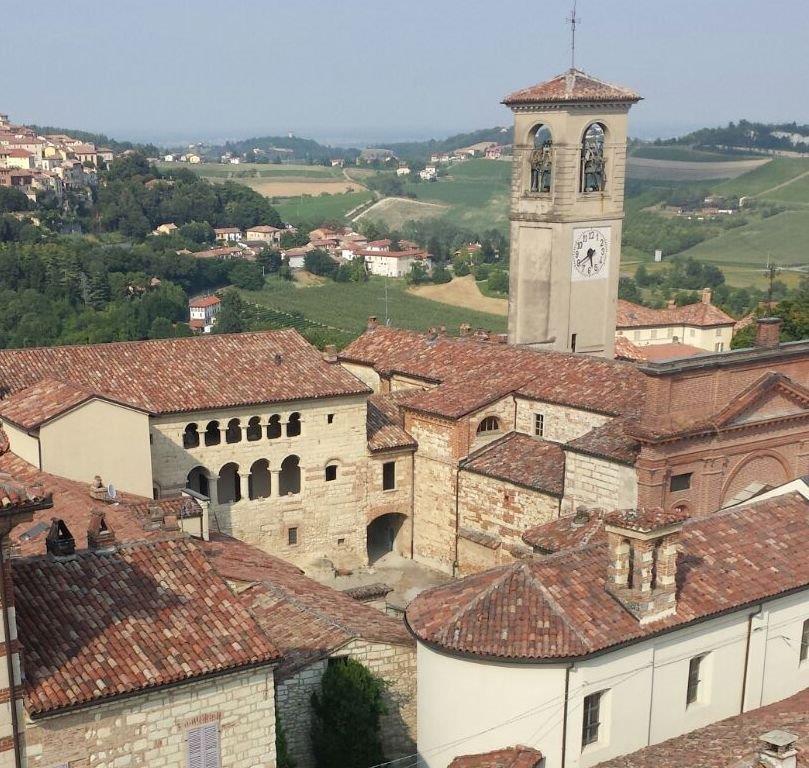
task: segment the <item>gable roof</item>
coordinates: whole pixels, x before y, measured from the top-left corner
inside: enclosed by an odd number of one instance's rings
[[[803,555],[809,530],[809,501],[796,492],[719,512],[704,519],[693,519],[683,524],[677,578],[677,614],[643,625],[606,591],[608,545],[599,537],[587,546],[528,562],[519,562],[480,573],[421,593],[407,608],[406,621],[415,638],[449,652],[477,657],[516,660],[536,663],[588,656],[750,605],[782,594],[809,588],[809,560]]]
[[[736,320],[711,303],[702,301],[681,306],[661,309],[654,309],[630,302],[619,298],[617,302],[616,328],[621,329],[628,328],[659,327],[675,325],[683,325],[699,327],[733,326]]]
[[[25,706],[30,715],[34,717],[131,693],[192,680],[199,677],[278,661],[280,654],[197,547],[188,538],[121,546],[114,553],[78,552],[71,558],[37,557],[12,559],[17,622],[25,656]]]
[[[189,303],[189,307],[198,308],[205,308],[220,305],[221,301],[219,297],[215,295],[209,295],[190,300]]]
[[[504,98],[502,103],[508,106],[537,103],[625,102],[631,104],[641,100],[641,96],[628,88],[611,84],[596,78],[578,69],[572,68],[567,71],[547,81],[513,92]]]
[[[0,350],[0,395],[16,393],[44,379],[57,379],[90,391],[101,391],[118,402],[155,414],[173,413],[368,393],[370,389],[340,366],[325,362],[320,353],[295,331],[286,330],[236,334],[208,335],[186,338],[71,346]]]
[[[398,374],[414,377],[439,386],[425,391],[407,402],[407,408],[450,418],[458,418],[510,393],[539,401],[556,403],[610,415],[636,411],[640,406],[645,388],[645,376],[633,364],[589,356],[534,350],[467,337],[455,338],[444,335],[431,335],[376,325],[349,344],[339,355],[341,360],[372,366],[382,377]]]
[[[399,406],[411,393],[405,392],[383,395],[374,395],[368,398],[367,407],[366,429],[369,450],[373,452],[417,447],[417,442],[404,430],[404,420]]]

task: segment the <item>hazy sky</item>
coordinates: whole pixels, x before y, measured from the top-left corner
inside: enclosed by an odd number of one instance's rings
[[[331,141],[417,138],[510,123],[510,113],[498,103],[507,92],[547,79],[569,67],[569,33],[564,21],[571,2],[563,0],[211,0],[0,0],[0,110],[18,120],[106,132],[115,137],[161,140],[242,137],[290,131]],[[632,135],[663,135],[738,118],[809,121],[809,0],[578,0],[577,64],[594,75],[636,88],[646,99],[632,111]]]

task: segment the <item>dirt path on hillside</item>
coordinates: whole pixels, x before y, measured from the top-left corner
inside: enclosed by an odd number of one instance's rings
[[[808,176],[809,176],[809,170],[806,171],[791,179],[785,181],[763,191],[750,196],[750,197],[755,198],[760,197],[771,192],[776,191],[790,185],[799,180]]]
[[[508,315],[508,300],[488,297],[481,294],[472,274],[459,278],[455,278],[449,283],[434,285],[428,285],[408,288],[408,292],[424,298],[456,306],[503,316]]]

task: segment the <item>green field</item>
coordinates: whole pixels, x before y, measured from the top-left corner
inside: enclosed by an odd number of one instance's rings
[[[725,196],[744,196],[759,195],[776,186],[789,181],[809,170],[809,160],[794,158],[775,157],[772,161],[736,178],[716,184],[713,189],[714,194]]]
[[[269,278],[263,291],[241,291],[246,300],[268,307],[277,312],[297,313],[310,323],[316,323],[343,331],[352,336],[360,335],[366,325],[368,316],[375,315],[384,321],[386,309],[384,279],[375,277],[365,284],[326,282],[322,285],[303,287],[275,278]],[[392,326],[424,331],[430,327],[444,325],[452,332],[457,332],[458,326],[464,323],[502,333],[506,328],[506,317],[464,309],[433,301],[408,293],[403,280],[389,279],[387,283],[387,312]]]
[[[323,194],[315,196],[302,196],[287,198],[281,198],[273,202],[273,206],[277,209],[281,217],[286,221],[306,222],[319,224],[326,221],[341,219],[350,211],[373,198],[373,194],[368,191],[361,191],[338,194]]]
[[[241,181],[239,180],[260,178],[269,179],[284,179],[288,178],[303,179],[338,179],[343,177],[342,169],[329,167],[297,164],[271,164],[243,163],[236,165],[215,163],[185,164],[158,162],[157,166],[160,171],[169,171],[181,168],[191,171],[205,178],[218,181],[228,180]]]
[[[700,150],[685,146],[666,146],[642,145],[629,152],[631,156],[640,158],[687,162],[729,162],[756,157],[752,155],[732,154]]]
[[[795,178],[785,185],[765,193],[760,196],[761,200],[769,201],[791,205],[796,205],[805,206],[809,205],[809,161],[804,161],[806,166],[805,175],[799,176]]]

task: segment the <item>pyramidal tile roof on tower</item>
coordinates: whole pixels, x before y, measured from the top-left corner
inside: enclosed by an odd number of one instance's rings
[[[567,71],[547,81],[514,92],[505,97],[502,103],[508,106],[537,103],[558,103],[619,102],[634,103],[642,99],[641,95],[630,89],[604,82],[578,69],[572,68]]]

